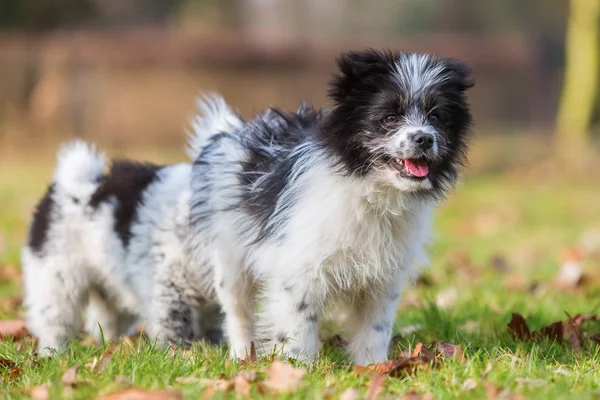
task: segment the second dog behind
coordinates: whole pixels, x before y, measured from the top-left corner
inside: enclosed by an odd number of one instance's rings
[[[83,141],[74,141],[61,147],[53,179],[36,210],[30,228],[29,240],[22,252],[26,310],[28,329],[39,339],[39,350],[42,355],[64,350],[69,341],[77,337],[82,326],[82,313],[87,308],[85,330],[97,337],[117,338],[141,319],[145,324],[145,333],[161,343],[203,339],[220,343],[222,336],[220,307],[216,301],[212,284],[212,265],[205,258],[193,256],[190,243],[189,210],[191,164],[165,166],[122,160],[114,161],[108,173],[104,174],[105,156]],[[211,117],[227,112],[229,118],[197,118],[194,127],[196,133],[219,131],[241,123],[222,101],[216,99],[200,103]],[[191,137],[190,156],[194,156],[199,146]]]

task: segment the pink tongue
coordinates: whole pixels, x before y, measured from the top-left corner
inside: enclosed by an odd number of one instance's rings
[[[413,175],[419,177],[423,177],[427,175],[429,170],[426,161],[422,160],[415,160],[405,159],[404,163],[409,172]]]

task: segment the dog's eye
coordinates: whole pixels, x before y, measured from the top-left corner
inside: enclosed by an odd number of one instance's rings
[[[428,119],[429,119],[429,122],[433,124],[437,124],[439,121],[439,119],[437,115],[433,114],[431,114]]]
[[[391,114],[384,117],[384,122],[387,123],[394,123],[398,121],[398,116],[394,114]]]

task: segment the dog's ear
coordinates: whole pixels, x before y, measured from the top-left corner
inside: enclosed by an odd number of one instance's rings
[[[471,68],[464,63],[453,59],[445,59],[445,68],[447,72],[451,77],[450,82],[454,85],[461,91],[465,91],[475,85],[475,81],[471,76],[472,72]]]
[[[362,79],[369,75],[380,72],[385,70],[390,61],[393,57],[392,55],[371,49],[360,51],[349,51],[341,54],[337,59],[338,68],[341,74],[335,75],[330,84],[329,94],[332,99],[339,102],[343,100]]]

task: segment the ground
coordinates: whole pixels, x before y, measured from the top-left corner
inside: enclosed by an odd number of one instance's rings
[[[423,343],[434,353],[441,342],[460,345],[464,357],[436,357],[436,362],[426,363],[410,375],[404,370],[375,383],[372,373],[358,373],[334,341],[329,340],[318,363],[311,367],[295,365],[307,372],[285,398],[361,398],[381,382],[381,397],[398,398],[412,393],[437,399],[454,398],[594,398],[600,395],[600,348],[589,337],[600,332],[600,323],[588,320],[583,326],[583,343],[580,351],[574,348],[572,338],[565,336],[565,341],[545,339],[536,336],[529,340],[512,336],[507,326],[513,312],[522,314],[533,331],[577,313],[593,313],[599,304],[600,228],[599,181],[589,177],[546,174],[544,168],[515,168],[500,172],[491,167],[471,171],[465,181],[437,212],[431,248],[431,264],[417,284],[406,290],[393,331],[399,333],[390,352],[393,359]],[[182,391],[184,398],[196,398],[200,395],[234,397],[247,386],[236,386],[224,393],[217,389],[232,386],[225,381],[241,370],[259,371],[257,381],[250,384],[250,395],[275,396],[280,392],[268,383],[271,360],[260,360],[253,364],[241,366],[226,360],[226,348],[210,348],[198,343],[191,350],[177,349],[161,350],[141,339],[124,340],[115,348],[106,343],[96,346],[84,342],[73,345],[63,356],[41,360],[34,356],[31,340],[14,341],[9,338],[0,343],[0,397],[21,398],[31,389],[46,383],[51,397],[87,398],[112,393],[129,387],[155,390],[171,388]],[[17,303],[21,293],[18,274],[18,253],[24,239],[31,210],[51,174],[52,160],[44,157],[14,156],[0,162],[0,319],[21,319],[23,311]],[[582,270],[583,278],[571,283],[556,277],[566,260]],[[115,351],[104,367],[91,366],[107,349]],[[81,365],[74,379],[60,378],[74,365]],[[334,325],[327,325],[322,338],[328,339],[338,332]],[[176,393],[163,393],[164,398],[176,398]]]

